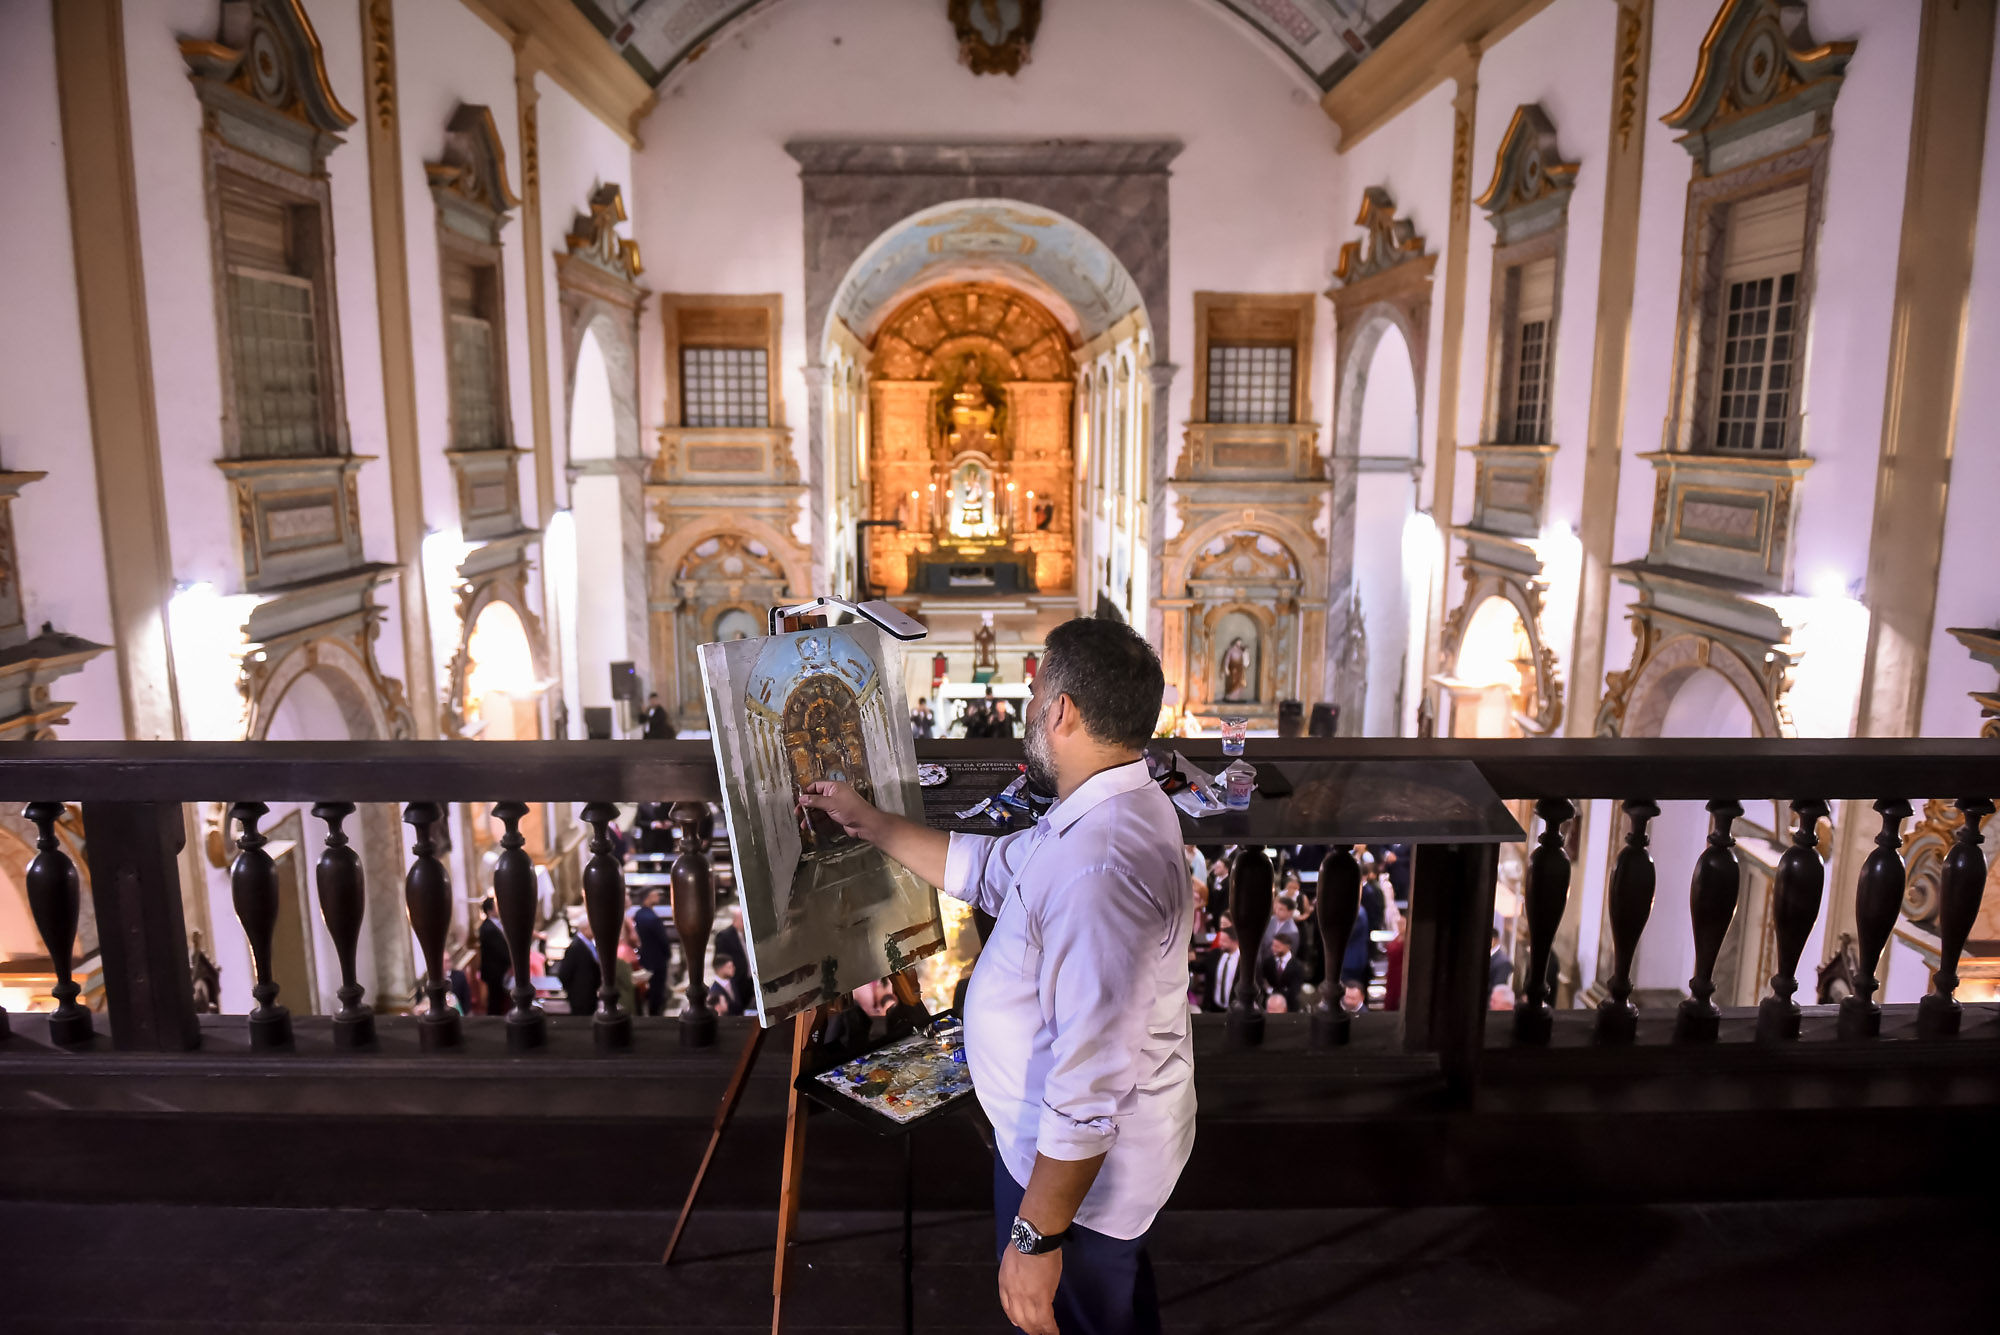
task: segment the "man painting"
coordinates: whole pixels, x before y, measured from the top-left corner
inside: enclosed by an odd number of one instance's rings
[[[1142,751],[1158,715],[1164,682],[1155,653],[1132,628],[1110,620],[1076,619],[1051,632],[1024,721],[1030,783],[1057,794],[1058,802],[1034,827],[1003,836],[949,835],[875,809],[841,784],[815,782],[800,800],[960,899],[998,918],[973,972],[966,1005],[966,1046],[976,1091],[996,1131],[995,1214],[1001,1304],[1010,1320],[1028,1334],[1158,1332],[1160,1313],[1145,1238],[1192,1151],[1194,1100],[1187,1003],[1190,894],[1176,811],[1149,778]]]

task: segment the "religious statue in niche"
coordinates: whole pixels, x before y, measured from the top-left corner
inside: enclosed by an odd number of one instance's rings
[[[995,511],[994,488],[990,471],[976,460],[967,459],[953,471],[951,486],[952,509],[949,528],[953,537],[971,540],[997,537],[999,528]]]
[[[998,429],[999,409],[991,402],[982,378],[982,368],[978,354],[968,352],[963,360],[959,384],[950,396],[948,441],[952,451],[977,450],[991,454],[990,444]]]
[[[949,0],[948,15],[959,41],[959,60],[976,75],[995,74],[1015,75],[1031,59],[1031,49],[1041,18],[1042,0]]]
[[[1231,639],[1222,657],[1223,701],[1237,701],[1243,699],[1247,683],[1247,671],[1248,649],[1241,637]]]
[[[911,872],[815,812],[802,813],[796,799],[805,785],[820,779],[845,780],[881,808],[921,819],[922,805],[897,645],[869,626],[853,625],[704,644],[697,651],[718,762],[760,1019],[764,1026],[888,975],[945,944],[934,890]]]

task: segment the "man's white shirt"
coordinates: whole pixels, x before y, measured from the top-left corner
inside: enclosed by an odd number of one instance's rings
[[[1195,1099],[1187,1004],[1190,886],[1177,814],[1141,760],[1099,772],[1028,829],[998,837],[952,833],[943,890],[998,919],[974,969],[966,1006],[966,1049],[976,1092],[993,1126],[1002,1160],[1017,1182],[1027,1183],[1037,1153],[1059,1160],[1106,1159],[1074,1222],[1113,1237],[1131,1239],[1145,1232],[1172,1190],[1193,1146]]]

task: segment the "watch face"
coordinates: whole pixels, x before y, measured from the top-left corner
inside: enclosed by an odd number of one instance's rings
[[[1017,1217],[1012,1224],[1011,1242],[1016,1249],[1025,1254],[1033,1254],[1033,1250],[1041,1240],[1040,1236],[1028,1222]]]

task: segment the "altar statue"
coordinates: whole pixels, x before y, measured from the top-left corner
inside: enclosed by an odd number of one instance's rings
[[[1222,700],[1231,701],[1242,698],[1246,685],[1248,652],[1245,643],[1239,636],[1231,640],[1222,657],[1223,685]]]
[[[967,460],[957,469],[952,486],[952,534],[962,537],[990,537],[997,532],[994,513],[992,481],[986,470],[975,460]]]

